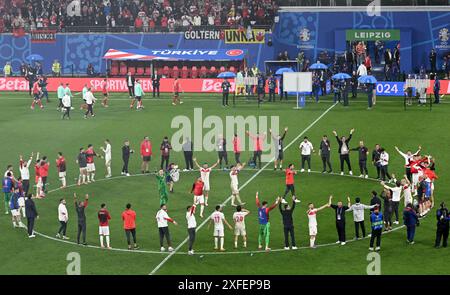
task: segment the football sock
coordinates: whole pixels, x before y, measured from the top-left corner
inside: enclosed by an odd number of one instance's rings
[[[111,167],[107,167],[107,172],[109,177],[111,174]]]
[[[224,237],[221,237],[220,240],[220,249],[223,249],[224,247],[223,248],[224,244]]]
[[[64,177],[60,180],[62,180],[62,184],[64,188],[66,185],[66,178]]]
[[[90,175],[88,173],[86,176],[88,182],[90,182]]]
[[[218,237],[215,237],[214,240],[215,247],[217,250],[218,246]]]
[[[92,173],[91,176],[91,180],[94,181],[95,173]]]
[[[200,210],[200,216],[203,216],[204,209],[204,205],[201,205]]]
[[[100,235],[100,243],[101,247],[104,247],[103,236],[104,235]]]
[[[109,249],[110,245],[110,236],[108,235],[104,237],[106,238],[106,244]]]

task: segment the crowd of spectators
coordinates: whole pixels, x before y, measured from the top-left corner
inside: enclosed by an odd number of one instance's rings
[[[10,32],[21,27],[26,31],[44,28],[54,28],[60,31],[80,31],[96,28],[107,31],[141,31],[145,32],[160,31],[183,31],[198,26],[246,27],[250,26],[272,26],[278,7],[276,0],[135,0],[0,0],[0,32]]]

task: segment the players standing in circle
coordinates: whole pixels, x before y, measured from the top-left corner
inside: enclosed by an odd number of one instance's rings
[[[236,206],[236,201],[235,203],[236,199],[239,203],[238,205],[245,205],[245,202],[242,202],[240,198],[239,192],[239,188],[238,175],[240,171],[240,170],[244,168],[246,164],[245,163],[243,164],[237,164],[236,166],[232,166],[229,174],[231,183],[230,184],[232,197],[231,202],[231,206]]]
[[[111,149],[111,145],[109,139],[106,139],[105,142],[105,147],[101,147],[101,149],[105,155],[104,157],[105,159],[105,164],[107,175],[104,177],[109,178],[112,176],[111,167],[112,153]]]
[[[62,82],[61,82],[57,89],[57,96],[59,101],[57,109],[59,112],[62,109],[63,105],[62,100],[65,94],[65,92],[64,87]]]
[[[238,248],[238,242],[239,236],[242,236],[243,242],[243,247],[246,248],[247,246],[247,239],[245,223],[245,218],[250,212],[249,210],[242,208],[239,204],[236,208],[236,212],[233,215],[233,219],[235,224],[234,231],[235,238],[234,241],[234,248]]]
[[[149,161],[151,160],[152,152],[152,146],[148,136],[145,136],[143,141],[141,142],[140,151],[142,160],[141,169],[142,174],[147,173],[149,173]]]
[[[207,163],[204,163],[201,167],[196,160],[196,158],[195,158],[193,159],[194,163],[200,171],[200,175],[202,180],[204,184],[203,190],[205,201],[205,206],[208,206],[208,199],[209,195],[210,187],[209,177],[212,170],[213,169],[219,164],[219,160],[211,166],[209,167]]]
[[[108,97],[109,99],[108,84],[106,77],[103,81],[102,86],[102,90],[103,96],[102,103],[101,103],[103,107],[108,107]]]
[[[110,244],[110,238],[109,221],[111,218],[110,214],[106,208],[106,205],[102,202],[100,210],[98,211],[99,229],[99,235],[101,248],[104,248],[104,241],[103,237],[105,238],[106,242],[106,247],[107,249],[111,249]]]
[[[211,214],[210,218],[210,222],[208,225],[208,229],[213,222],[214,226],[214,230],[213,234],[214,238],[214,250],[216,250],[225,251],[224,246],[224,227],[223,222],[227,225],[230,230],[232,230],[231,226],[227,221],[222,211],[223,209],[222,205],[217,205],[214,212]],[[220,243],[220,249],[219,246],[219,241]]]
[[[86,156],[86,160],[87,166],[86,165],[87,171],[87,181],[88,183],[93,182],[95,182],[95,172],[96,170],[94,160],[94,158],[95,156],[102,157],[98,155],[95,152],[92,144],[89,144],[88,147],[85,152]]]
[[[158,227],[159,231],[160,247],[161,252],[162,252],[166,251],[163,245],[163,243],[165,237],[168,245],[168,251],[171,252],[173,251],[172,243],[168,225],[168,221],[174,224],[175,225],[177,225],[177,222],[168,216],[167,211],[167,206],[166,204],[162,204],[159,211],[157,212],[156,217]]]
[[[275,208],[278,204],[280,198],[278,197],[274,203],[270,206],[268,206],[268,202],[264,200],[261,204],[259,198],[259,194],[260,193],[256,192],[256,205],[258,209],[259,232],[258,237],[258,249],[262,249],[263,245],[263,238],[265,242],[265,251],[270,251],[271,250],[269,246],[270,240],[270,231],[269,212]]]
[[[45,107],[42,105],[41,98],[41,90],[40,86],[39,81],[35,81],[32,87],[33,101],[31,105],[31,109],[34,110],[36,102],[40,107],[42,109]]]
[[[58,174],[58,176],[62,184],[60,188],[63,189],[66,187],[66,161],[62,153],[60,152],[58,152],[58,158],[56,159],[56,163]]]
[[[87,184],[86,180],[87,176],[87,161],[86,154],[83,148],[80,148],[79,154],[78,155],[76,161],[79,167],[79,175],[77,185],[79,186],[82,184]]]
[[[338,151],[340,158],[341,175],[344,175],[344,162],[347,163],[348,170],[350,175],[353,175],[351,166],[350,162],[349,151],[350,151],[349,144],[350,140],[351,140],[354,129],[350,129],[350,135],[347,137],[343,136],[339,138],[337,133],[334,129],[333,133],[338,143]]]
[[[231,86],[230,82],[225,78],[221,85],[223,95],[222,100],[222,106],[228,106],[229,94]]]
[[[142,96],[146,95],[145,94],[142,88],[141,82],[140,80],[136,80],[134,87],[134,95],[135,95],[131,103],[130,108],[131,109],[132,109],[136,100],[137,100],[137,103],[136,110],[139,110],[144,108],[142,101]]]
[[[168,200],[168,193],[166,183],[166,179],[167,175],[161,168],[156,176],[158,186],[158,190],[160,199],[160,206],[167,204]]]
[[[90,87],[88,90],[85,95],[85,99],[87,108],[87,110],[84,116],[84,117],[86,120],[89,114],[92,117],[96,116],[95,115],[93,112],[93,106],[96,101],[96,99],[93,94]]]
[[[183,103],[179,97],[179,93],[181,90],[180,82],[179,82],[178,78],[175,78],[173,86],[173,100],[172,105],[174,105],[175,106],[177,102],[180,104],[182,104]]]
[[[122,148],[122,153],[123,165],[121,175],[123,175],[130,176],[128,168],[130,155],[135,152],[134,151],[134,150],[130,148],[130,145],[129,140],[125,140],[124,144]]]
[[[315,208],[313,203],[309,203],[308,206],[307,214],[308,218],[308,223],[310,239],[310,247],[312,248],[316,248],[315,241],[318,232],[317,225],[317,217],[316,219],[317,212],[322,210],[328,207],[328,203],[318,208]]]
[[[288,203],[285,199],[288,193],[291,192],[292,197],[294,198],[294,202],[296,203],[300,203],[300,200],[297,199],[295,193],[294,181],[294,177],[297,173],[298,172],[294,170],[294,166],[293,164],[289,164],[285,171],[285,177],[286,187],[281,203],[286,204]]]
[[[203,193],[204,187],[204,182],[203,182],[201,177],[199,177],[193,184],[191,191],[194,195],[194,197],[193,204],[197,206],[198,205],[200,204],[200,217],[203,218],[203,215],[205,203],[204,192]]]
[[[63,238],[61,239],[66,240],[70,239],[66,236],[67,225],[69,217],[68,215],[68,211],[66,205],[66,201],[63,197],[63,199],[60,199],[60,203],[58,207],[58,219],[60,223],[60,226],[58,231],[56,235],[56,238]]]
[[[272,131],[272,129],[268,129],[272,137],[273,142],[275,147],[275,151],[274,170],[276,170],[279,163],[279,169],[281,170],[282,168],[284,155],[283,154],[284,150],[284,146],[283,142],[285,138],[288,129],[286,126],[282,135],[275,135]],[[275,102],[275,97],[274,100]]]
[[[189,206],[188,205],[186,215],[187,225],[187,229],[189,238],[188,247],[188,252],[189,256],[194,254],[193,245],[195,241],[196,235],[196,229],[197,225],[195,215],[196,206],[195,205]]]
[[[131,204],[127,203],[126,208],[123,212],[121,216],[123,221],[123,226],[127,240],[128,246],[128,250],[132,250],[131,240],[131,236],[132,236],[134,245],[133,249],[136,250],[140,248],[137,244],[136,233],[136,213],[135,211],[131,209]]]
[[[296,250],[297,249],[294,231],[293,212],[296,206],[297,200],[295,196],[292,197],[293,201],[291,206],[285,203],[283,207],[281,202],[279,202],[279,209],[282,216],[284,231],[285,250],[289,250],[290,245],[289,244],[289,234],[291,238],[292,250]]]

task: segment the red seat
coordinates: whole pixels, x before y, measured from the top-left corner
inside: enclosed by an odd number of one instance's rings
[[[172,73],[171,77],[174,78],[178,78],[180,75],[180,71],[178,67],[176,66],[175,65],[172,69]]]
[[[201,78],[205,78],[207,74],[208,71],[207,70],[206,66],[201,66],[200,71],[200,76]]]
[[[162,68],[158,68],[154,70],[158,75],[162,76],[163,74],[163,69]]]
[[[162,71],[162,75],[166,76],[167,77],[169,76],[170,70],[168,66],[164,66]]]
[[[188,70],[187,66],[183,66],[181,70],[181,78],[185,79],[188,78],[189,74],[189,70]]]
[[[212,66],[210,69],[210,74],[213,76],[215,76],[217,72],[217,70],[215,66]]]
[[[126,64],[122,63],[120,65],[120,75],[126,75],[127,73],[127,68]]]
[[[151,67],[145,67],[144,73],[146,74],[144,75],[151,75],[152,74],[151,71]]]
[[[234,72],[235,74],[236,70],[234,66],[230,66],[229,70],[230,72]]]
[[[119,67],[117,66],[113,66],[115,67],[111,67],[111,72],[109,73],[113,76],[115,76],[119,75]]]
[[[193,66],[191,69],[191,78],[198,78],[198,70],[196,66]]]
[[[128,70],[131,74],[131,75],[135,75],[136,73],[136,68],[134,67],[129,67]]]
[[[221,66],[219,70],[219,73],[225,72],[226,70],[224,66]]]
[[[136,75],[142,76],[143,74],[144,76],[144,68],[142,67],[138,67],[136,70]]]

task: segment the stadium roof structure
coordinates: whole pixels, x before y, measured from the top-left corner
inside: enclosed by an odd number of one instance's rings
[[[125,60],[152,61],[162,60],[169,61],[220,61],[243,60],[247,54],[247,50],[243,49],[109,49],[103,57],[104,59],[115,60]]]

